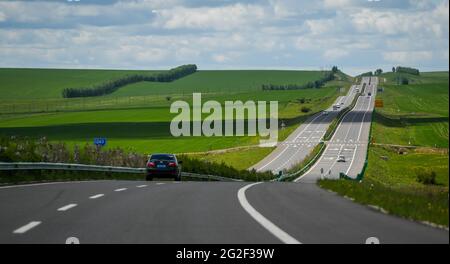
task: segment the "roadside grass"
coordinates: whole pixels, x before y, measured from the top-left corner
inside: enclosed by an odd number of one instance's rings
[[[405,218],[417,221],[424,221],[448,227],[449,217],[448,188],[443,188],[434,186],[424,187],[411,186],[399,187],[392,187],[388,185],[382,184],[371,179],[365,179],[362,183],[345,180],[320,180],[319,185],[323,188],[331,190],[341,195],[353,198],[355,202],[367,205],[374,205],[381,208],[389,213]]]
[[[272,152],[275,148],[266,148],[255,146],[257,147],[253,147],[242,149],[225,151],[221,152],[205,153],[194,154],[188,155],[201,160],[219,163],[224,163],[237,169],[242,170],[247,169],[261,160]]]
[[[449,158],[448,154],[430,153],[422,153],[418,151],[408,150],[406,154],[399,154],[391,148],[371,145],[369,149],[369,163],[362,183],[358,182],[346,180],[323,180],[319,181],[319,185],[324,188],[334,191],[344,196],[352,197],[357,202],[368,205],[375,205],[380,207],[392,214],[420,221],[426,221],[442,225],[448,226],[448,191],[449,177],[448,164]],[[430,169],[436,173],[436,177],[437,185],[425,185],[417,181],[417,174],[418,170],[425,170]]]

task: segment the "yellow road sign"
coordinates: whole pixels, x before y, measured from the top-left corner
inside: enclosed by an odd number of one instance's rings
[[[384,103],[383,105],[383,100],[381,99],[376,99],[375,102],[375,107],[383,107]]]

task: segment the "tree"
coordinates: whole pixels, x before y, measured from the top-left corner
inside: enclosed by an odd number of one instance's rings
[[[394,72],[395,74],[396,70],[395,67],[392,67],[392,72]]]
[[[375,71],[375,75],[379,75],[382,74],[383,70],[382,69],[378,69]]]
[[[338,67],[337,66],[333,66],[332,69],[332,73],[337,73],[338,71]]]

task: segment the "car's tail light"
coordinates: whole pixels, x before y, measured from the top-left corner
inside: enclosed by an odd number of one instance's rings
[[[148,162],[147,165],[147,167],[152,168],[154,168],[156,166],[154,162]]]
[[[172,167],[176,167],[176,163],[175,162],[171,162],[167,164],[169,165],[167,166]]]

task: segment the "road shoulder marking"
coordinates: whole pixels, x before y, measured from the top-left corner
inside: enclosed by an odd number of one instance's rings
[[[288,234],[270,221],[252,207],[248,201],[245,195],[245,191],[253,186],[262,183],[260,182],[249,184],[239,189],[237,196],[239,201],[241,205],[248,214],[261,225],[272,234],[284,243],[287,244],[302,244],[300,242]]]

